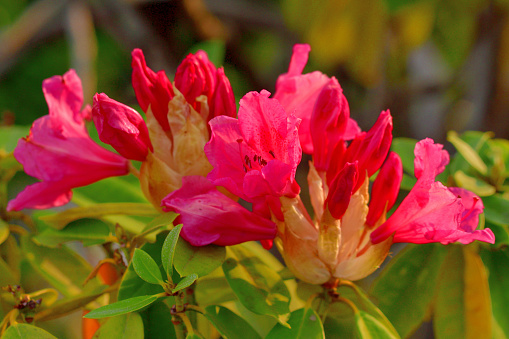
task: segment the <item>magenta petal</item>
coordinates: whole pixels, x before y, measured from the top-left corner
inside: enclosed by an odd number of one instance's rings
[[[494,243],[494,235],[490,229],[475,230],[478,222],[477,217],[482,210],[482,203],[478,206],[477,197],[471,193],[464,190],[447,188],[439,182],[434,182],[435,176],[443,170],[448,160],[448,154],[442,150],[442,145],[436,144],[430,139],[426,139],[417,143],[415,150],[416,158],[415,162],[418,179],[416,184],[398,208],[387,221],[371,233],[372,243],[379,243],[393,235],[393,242],[425,243],[438,242],[444,244],[459,242],[466,244],[476,240]]]
[[[133,160],[144,161],[148,153],[148,150],[152,148],[147,126],[140,114],[133,109],[121,103],[109,98],[105,93],[98,93],[94,96],[93,103],[93,120],[101,140],[110,145],[125,158]]]
[[[265,240],[273,239],[276,234],[276,226],[273,222],[247,210],[240,205],[219,192],[207,179],[200,176],[183,177],[182,188],[169,194],[162,202],[163,208],[167,211],[174,211],[180,214],[183,225],[182,236],[194,246],[203,246],[212,243],[222,246],[233,245],[248,241]]]
[[[477,195],[472,192],[462,188],[456,187],[449,187],[449,191],[450,191],[455,195],[461,198],[461,202],[464,208],[461,219],[461,228],[468,232],[473,232],[476,228],[478,224],[479,220],[479,215],[483,212],[484,206],[482,201]]]
[[[428,138],[422,140],[416,144],[414,152],[415,156],[414,165],[414,172],[417,179],[421,178],[423,175],[427,181],[434,181],[436,176],[441,173],[449,162],[449,155],[447,151],[443,149],[443,145],[439,144],[435,144],[433,140]]]
[[[139,104],[143,111],[147,112],[149,106],[151,107],[152,113],[165,132],[170,129],[167,116],[168,110],[168,103],[174,97],[173,87],[163,70],[156,73],[146,65],[145,57],[140,49],[134,49],[132,53],[132,85],[136,95]]]
[[[395,153],[391,152],[386,161],[381,168],[379,173],[372,186],[371,197],[369,205],[369,210],[366,221],[369,226],[374,226],[385,211],[389,211],[394,204],[397,198],[403,174],[402,162],[399,156]]]
[[[211,139],[205,146],[204,150],[207,157],[214,169],[208,174],[207,178],[212,181],[215,185],[224,187],[236,196],[243,196],[242,191],[243,181],[245,173],[242,162],[239,143],[243,141],[241,137],[237,119],[224,116],[218,116],[209,122],[211,129]]]
[[[82,93],[74,93],[81,90],[81,83],[73,71],[69,71],[62,77],[53,77],[43,82],[43,88],[50,109],[49,114],[38,119],[34,122],[30,130],[29,136],[20,140],[14,152],[14,156],[24,167],[26,173],[43,181],[42,183],[34,184],[21,193],[9,206],[13,209],[34,208],[44,208],[61,205],[69,200],[70,196],[69,191],[73,188],[87,185],[107,177],[128,174],[128,163],[126,159],[99,146],[88,136],[81,111]]]
[[[359,174],[357,165],[357,161],[353,163],[347,163],[332,183],[325,203],[327,206],[332,216],[336,219],[341,219],[349,206],[352,194],[356,192],[353,190],[358,180]]]
[[[63,205],[69,202],[72,196],[72,191],[61,182],[57,183],[51,182],[39,182],[28,186],[13,199],[8,203],[7,208],[8,211],[18,211],[25,208],[44,209]]]
[[[304,152],[309,154],[313,154],[313,146],[310,133],[310,122],[311,116],[315,103],[322,88],[330,80],[327,76],[317,71],[303,75],[302,72],[307,62],[308,56],[310,49],[309,45],[294,45],[293,53],[288,72],[279,76],[276,85],[276,90],[274,96],[281,104],[288,114],[293,114],[297,117],[302,120],[299,129],[299,136],[301,145]]]

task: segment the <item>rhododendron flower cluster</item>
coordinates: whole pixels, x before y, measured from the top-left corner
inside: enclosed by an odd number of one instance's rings
[[[159,209],[178,212],[183,225],[182,236],[194,246],[213,244],[224,246],[260,239],[267,248],[274,241],[288,266],[299,279],[314,284],[332,283],[338,279],[357,280],[369,275],[383,262],[393,242],[425,243],[436,242],[444,244],[455,242],[466,244],[476,240],[494,243],[494,236],[490,229],[475,230],[484,205],[478,196],[464,189],[446,187],[435,179],[449,161],[448,153],[430,139],[419,141],[415,148],[415,186],[388,219],[387,215],[397,200],[403,173],[401,160],[396,153],[390,153],[392,138],[392,117],[389,111],[382,111],[375,124],[367,131],[362,131],[350,115],[348,103],[337,80],[318,72],[302,74],[310,49],[309,45],[296,45],[287,73],[280,76],[273,96],[266,90],[247,93],[240,101],[238,116],[231,86],[222,68],[217,69],[202,51],[189,55],[178,68],[173,84],[163,71],[155,72],[148,68],[141,50],[133,50],[133,88],[146,119],[133,109],[110,98],[104,93],[94,95],[91,115],[101,140],[114,148],[119,154],[112,153],[95,144],[86,133],[84,121],[90,111],[80,112],[83,101],[80,82],[74,71],[44,81],[43,88],[51,113],[35,122],[28,137],[20,141],[14,155],[25,167],[26,172],[42,180],[24,191],[8,205],[10,209],[43,208],[61,205],[69,201],[72,188],[89,184],[106,177],[135,172],[128,160],[142,161],[139,177],[142,190],[149,201]],[[308,183],[313,213],[309,213],[300,197],[301,189],[295,177],[303,152],[310,154]],[[240,198],[253,207],[248,210],[237,202]]]

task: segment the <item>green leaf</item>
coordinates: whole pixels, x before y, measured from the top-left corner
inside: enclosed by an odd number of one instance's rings
[[[375,318],[369,314],[363,311],[359,311],[355,313],[356,329],[356,337],[362,339],[385,339],[389,339],[398,338],[391,331]]]
[[[29,126],[0,126],[0,149],[4,150],[8,153],[12,152],[15,148],[17,144],[19,139],[24,137],[29,134]]]
[[[168,212],[162,214],[151,221],[145,226],[141,233],[147,232],[150,230],[152,231],[146,234],[148,235],[155,236],[161,232],[167,230],[171,230],[173,227],[173,222],[178,215],[173,212]],[[149,240],[154,241],[151,239],[146,239]]]
[[[448,249],[448,253],[441,269],[433,318],[433,325],[436,338],[491,338],[491,306],[488,281],[486,272],[479,255],[467,247],[451,245]]]
[[[62,212],[41,217],[41,219],[58,229],[61,229],[71,222],[79,219],[88,218],[99,218],[111,215],[129,215],[154,217],[159,215],[159,212],[155,210],[153,206],[149,204],[133,203],[104,203],[100,204],[96,204],[89,206],[69,208]]]
[[[17,324],[10,326],[5,332],[2,337],[2,339],[30,339],[34,338],[41,339],[57,339],[56,337],[44,330],[40,328],[35,326],[22,323],[17,323]]]
[[[413,176],[414,174],[414,157],[415,159],[414,151],[417,140],[408,138],[394,138],[391,145],[391,150],[399,155],[402,161],[403,168],[405,172]]]
[[[492,223],[486,220],[485,224],[485,228],[487,228],[491,229],[494,234],[495,238],[495,243],[492,247],[497,248],[503,246],[509,245],[509,225],[501,225]]]
[[[33,238],[39,244],[51,247],[56,247],[64,243],[72,241],[82,241],[84,246],[89,246],[101,244],[112,241],[110,229],[104,222],[96,219],[81,219],[70,223],[70,224],[62,230],[57,230],[49,227],[44,230]]]
[[[445,256],[446,250],[443,245],[431,244],[422,244],[418,245],[409,245],[390,261],[389,265],[384,269],[374,285],[372,294],[381,310],[387,317],[397,330],[401,337],[406,337],[420,326],[426,317],[433,301],[434,292],[438,279],[440,266]],[[400,305],[409,305],[404,308]],[[409,307],[412,311],[408,311]]]
[[[138,313],[130,313],[127,314],[116,316],[109,319],[103,324],[101,325],[99,329],[96,333],[93,338],[102,339],[120,338],[125,339],[138,339],[144,337],[144,328],[143,321],[141,317]]]
[[[153,284],[160,284],[164,283],[158,265],[151,256],[144,251],[140,249],[135,249],[134,255],[132,261],[133,267],[138,276],[147,282]]]
[[[172,291],[174,293],[179,291],[190,286],[198,279],[198,275],[194,273],[190,275],[183,278],[176,286]]]
[[[474,177],[466,174],[463,171],[459,170],[453,175],[455,181],[458,185],[458,186],[466,189],[471,191],[481,197],[489,196],[496,193],[496,188],[484,181]]]
[[[127,270],[122,279],[118,294],[118,300],[122,300],[131,298],[135,296],[151,295],[164,292],[162,286],[149,283],[139,277],[137,273],[134,270],[132,260]],[[161,263],[161,249],[165,238],[163,235],[158,235],[155,243],[147,243],[141,247],[142,250],[151,256],[156,263]],[[161,276],[165,273],[162,270],[162,264],[158,264],[159,269]]]
[[[157,295],[145,295],[123,300],[107,305],[98,308],[92,311],[85,315],[85,318],[98,319],[107,317],[111,317],[132,312],[139,310],[151,304],[160,297]]]
[[[341,337],[354,337],[357,330],[357,320],[354,312],[351,306],[343,302],[335,302],[329,306],[324,324],[326,338],[336,338],[338,333],[341,333]],[[338,294],[353,303],[357,309],[367,314],[379,323],[396,338],[399,338],[398,332],[381,311],[371,301],[362,289],[353,285],[340,285],[337,290]],[[322,289],[318,287],[301,282],[298,286],[298,290],[299,296],[305,300],[309,298],[312,294],[320,293]]]
[[[95,300],[102,295],[104,290],[107,286],[99,286],[96,290],[89,293],[71,297],[64,298],[59,300],[55,303],[48,307],[42,310],[37,312],[34,318],[34,321],[46,321],[58,318],[68,314],[76,310],[84,307],[88,304]]]
[[[145,318],[145,338],[170,339],[176,338],[175,329],[173,324],[169,320],[172,316],[170,308],[163,302],[155,302],[144,312]]]
[[[19,283],[19,279],[17,278],[15,274],[3,259],[0,256],[0,287],[17,284]]]
[[[476,151],[467,143],[460,138],[459,138],[457,133],[453,131],[450,131],[447,136],[447,140],[453,144],[458,151],[472,167],[476,169],[479,173],[483,175],[487,175],[488,170],[487,166]]]
[[[195,272],[200,277],[205,276],[220,266],[224,262],[226,255],[226,248],[223,246],[212,245],[202,246],[193,246],[184,239],[180,238],[177,244],[176,252],[178,253],[174,260],[175,269],[181,276],[185,276]]]
[[[268,315],[273,317],[284,323],[282,315],[289,314],[290,294],[284,282],[276,271],[262,262],[259,258],[244,248],[239,246],[230,246],[231,253],[230,257],[226,259],[222,266],[226,279],[242,304],[249,310],[257,314]]]
[[[66,297],[75,296],[83,293],[83,284],[92,268],[83,258],[73,251],[64,246],[60,248],[56,249],[36,245],[32,240],[27,237],[21,237],[21,248],[26,258],[33,268],[53,286]],[[87,284],[86,288],[90,290],[99,284],[92,281]]]
[[[227,308],[219,305],[212,305],[205,308],[206,313],[204,314],[207,318],[214,326],[223,337],[231,339],[256,339],[261,338],[260,336],[248,322]]]
[[[161,258],[163,267],[168,276],[171,276],[173,272],[173,265],[175,250],[180,233],[183,225],[181,224],[172,229],[169,233],[164,242],[161,253]],[[180,251],[179,254],[180,256]]]
[[[0,219],[0,245],[7,239],[10,233],[9,228],[9,226],[4,220]]]
[[[481,249],[481,256],[488,272],[489,282],[489,287],[491,296],[493,316],[506,337],[509,337],[509,318],[507,315],[507,305],[509,305],[509,295],[507,292],[507,286],[509,286],[509,249],[507,247],[501,250],[492,251]]]
[[[207,276],[204,278],[200,279],[200,283],[196,285],[195,294],[198,305],[210,305],[223,303],[236,300],[237,298],[236,296],[230,287],[225,277],[213,277]]]
[[[509,221],[509,200],[505,199],[501,195],[497,194],[492,196],[487,197],[483,197],[484,209],[484,213],[487,221],[500,225],[508,225]]]
[[[291,339],[295,338],[308,339],[316,339],[325,338],[324,330],[319,316],[312,308],[303,308],[295,311],[291,312],[288,322],[291,328],[289,328],[278,323],[271,330],[266,337],[266,339]]]

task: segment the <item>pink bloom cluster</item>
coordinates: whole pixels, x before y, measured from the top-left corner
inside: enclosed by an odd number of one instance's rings
[[[390,217],[385,217],[397,199],[402,177],[402,162],[396,153],[389,153],[392,140],[392,118],[389,111],[383,111],[371,129],[363,132],[350,116],[348,103],[337,80],[318,72],[302,74],[311,48],[307,45],[296,45],[287,73],[278,78],[274,96],[266,91],[248,93],[241,100],[237,118],[234,96],[229,81],[222,68],[217,69],[202,51],[189,55],[178,68],[173,84],[163,71],[155,72],[148,68],[141,50],[133,50],[133,87],[146,119],[133,109],[114,100],[102,93],[95,96],[92,117],[102,141],[112,146],[120,155],[105,150],[92,141],[85,131],[81,84],[74,71],[46,80],[43,87],[50,113],[35,122],[28,137],[20,141],[14,155],[25,167],[25,172],[43,181],[29,187],[9,203],[9,209],[44,208],[61,205],[69,201],[72,188],[89,184],[106,177],[129,173],[129,160],[142,161],[139,177],[142,190],[152,203],[161,210],[178,212],[183,223],[182,236],[193,245],[232,245],[251,240],[261,240],[268,248],[274,239],[287,264],[300,279],[318,284],[340,278],[356,280],[369,274],[381,264],[393,242],[427,243],[432,242],[466,244],[476,240],[494,243],[494,236],[490,229],[476,230],[483,204],[479,197],[463,189],[446,187],[435,179],[449,161],[448,153],[430,139],[421,140],[415,147],[415,175],[418,182]],[[300,187],[295,178],[303,151],[312,156],[308,178],[313,217],[309,214],[300,198]],[[250,211],[236,201],[240,198],[253,206]],[[370,192],[369,178],[378,172]]]

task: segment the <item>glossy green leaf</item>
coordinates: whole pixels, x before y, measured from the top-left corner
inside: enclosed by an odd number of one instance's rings
[[[135,249],[135,251],[132,260],[133,267],[138,276],[147,282],[153,284],[162,284],[163,280],[158,265],[150,255],[144,251],[140,249]]]
[[[495,243],[493,246],[498,248],[499,247],[509,245],[509,225],[501,225],[492,223],[487,221],[485,224],[485,228],[487,228],[491,229],[494,234],[495,238]]]
[[[450,131],[447,136],[447,140],[453,144],[458,151],[472,167],[476,169],[479,173],[483,175],[487,175],[488,170],[487,166],[476,151],[467,143],[460,138],[455,131]]]
[[[459,170],[454,173],[453,177],[458,186],[466,189],[476,194],[481,197],[484,197],[492,195],[496,193],[496,188],[488,183],[484,181],[474,177],[466,174],[463,171]]]
[[[363,311],[359,311],[355,313],[356,329],[356,337],[360,339],[393,339],[398,337],[394,335],[391,331],[375,318],[368,313]]]
[[[223,337],[231,339],[257,339],[262,337],[255,331],[251,325],[242,318],[227,308],[219,305],[212,305],[205,308],[205,315]]]
[[[509,200],[498,194],[491,196],[487,197],[483,197],[484,211],[486,220],[493,223],[500,225],[509,225]]]
[[[333,302],[327,310],[327,316],[324,322],[324,327],[326,338],[349,337],[354,337],[357,330],[357,320],[354,312],[351,306],[343,302]],[[399,338],[399,334],[383,313],[371,301],[365,293],[360,287],[354,287],[351,285],[340,285],[337,290],[340,296],[348,300],[354,304],[357,309],[367,314],[378,322],[394,337]],[[313,294],[321,292],[321,287],[315,286],[300,282],[298,286],[298,293],[300,297],[306,300]]]
[[[118,300],[122,300],[131,298],[135,296],[150,295],[160,293],[164,291],[161,285],[157,285],[149,283],[140,278],[134,270],[132,260],[127,270],[122,279],[118,294]],[[165,238],[163,235],[158,235],[156,243],[147,243],[141,247],[142,250],[151,256],[154,261],[159,264],[158,265],[161,276],[165,275],[163,270],[162,272],[161,255],[161,249]]]
[[[10,326],[5,332],[2,337],[2,339],[31,339],[35,338],[40,339],[58,339],[48,332],[40,328],[35,326],[22,323],[17,323],[17,324]]]
[[[8,224],[4,221],[5,220],[0,219],[0,245],[7,239],[10,233]]]
[[[272,268],[263,263],[260,259],[242,247],[236,246],[231,246],[231,254],[222,265],[225,276],[230,286],[244,306],[251,311],[257,314],[268,315],[273,317],[284,323],[284,315],[289,313],[290,294],[284,282],[276,271]]]
[[[178,215],[173,212],[168,212],[160,215],[149,222],[144,228],[141,233],[146,233],[147,235],[154,236],[165,230],[171,230],[173,227],[173,222]],[[150,240],[152,243],[153,241],[151,238]],[[152,230],[149,232],[147,231]]]
[[[418,245],[409,245],[390,261],[389,265],[383,270],[374,285],[372,294],[380,309],[387,317],[397,330],[401,337],[406,337],[416,329],[425,319],[432,305],[435,287],[438,280],[440,266],[445,256],[446,250],[443,245],[431,244],[422,244]],[[400,305],[408,305],[403,307]]]
[[[9,153],[13,151],[17,144],[19,139],[24,137],[28,135],[30,126],[0,126],[0,149],[2,149]]]
[[[198,275],[194,273],[190,275],[185,277],[181,280],[179,282],[172,291],[174,293],[179,291],[190,286],[198,279]]]
[[[47,228],[33,238],[36,242],[42,245],[52,247],[56,247],[64,243],[72,241],[81,241],[85,246],[89,246],[101,244],[112,241],[112,237],[109,226],[102,221],[95,219],[81,219],[70,223],[70,224],[62,230],[58,230],[51,228]]]
[[[486,271],[478,254],[466,247],[450,245],[448,249],[448,253],[444,261],[440,274],[436,299],[434,308],[433,321],[434,332],[436,338],[491,338],[491,305],[489,288]]]
[[[74,296],[82,294],[84,289],[83,284],[93,268],[80,256],[63,245],[61,248],[55,249],[36,245],[32,240],[27,237],[21,237],[21,248],[27,260],[38,273],[54,287],[66,297]],[[87,289],[94,288],[94,281],[90,281],[86,287]]]
[[[145,338],[170,339],[176,338],[175,329],[173,324],[170,320],[172,316],[171,311],[167,304],[163,302],[155,302],[144,312],[145,322]]]
[[[188,333],[186,337],[186,339],[204,339],[201,336],[194,332],[192,333]]]
[[[173,265],[175,250],[177,243],[179,239],[180,232],[182,228],[182,224],[175,227],[171,230],[166,238],[162,247],[161,258],[163,267],[166,273],[171,276],[173,272]],[[179,250],[179,257],[181,254]]]
[[[130,313],[127,314],[116,316],[109,319],[103,324],[101,325],[99,329],[96,333],[93,338],[102,339],[120,338],[125,339],[138,339],[144,337],[144,327],[143,322],[141,316],[137,313]]]
[[[507,247],[500,250],[494,251],[481,249],[481,256],[488,272],[489,282],[489,287],[491,296],[493,317],[503,333],[509,338],[509,318],[507,315],[507,305],[509,305],[509,295],[507,292],[507,286],[509,286],[509,250]]]
[[[107,317],[111,317],[128,313],[137,311],[151,304],[158,299],[158,295],[145,295],[123,300],[110,304],[100,307],[86,314],[85,318],[98,319]]]
[[[237,298],[235,294],[230,287],[225,277],[213,277],[207,276],[200,280],[199,284],[196,285],[195,293],[196,299],[199,305],[211,305],[218,304],[230,301],[236,300]]]
[[[205,276],[220,266],[224,262],[226,255],[226,248],[223,246],[212,245],[202,246],[199,247],[190,245],[185,239],[180,238],[177,244],[176,251],[179,255],[175,257],[174,262],[175,268],[181,276],[185,276],[195,272],[200,277]]]
[[[414,151],[417,140],[408,138],[394,138],[391,145],[391,150],[399,155],[402,161],[403,168],[405,172],[413,176],[414,174],[414,157],[415,159]]]
[[[303,308],[295,311],[291,312],[288,322],[291,328],[284,326],[279,323],[275,325],[273,329],[267,334],[266,339],[321,339],[325,337],[323,326],[319,316],[312,308]]]

